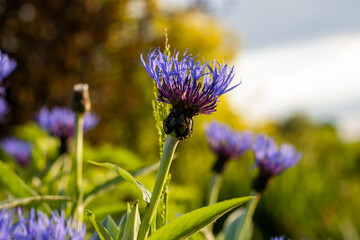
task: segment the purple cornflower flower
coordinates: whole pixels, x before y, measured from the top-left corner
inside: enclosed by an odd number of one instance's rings
[[[252,147],[256,162],[256,163],[260,170],[260,173],[253,183],[253,188],[259,192],[262,192],[266,187],[268,180],[272,177],[277,175],[281,173],[288,168],[296,164],[301,158],[301,154],[296,152],[295,148],[289,144],[282,144],[279,149],[272,138],[267,138],[263,135],[258,135],[255,140]]]
[[[16,68],[17,64],[17,62],[9,57],[7,54],[1,52],[1,49],[0,51],[0,82],[4,79]]]
[[[20,166],[25,167],[29,165],[31,160],[32,150],[32,146],[28,142],[15,138],[7,138],[1,142],[1,146],[4,151],[11,156],[17,161]]]
[[[2,121],[4,116],[7,114],[8,110],[8,105],[6,101],[2,98],[0,96],[0,122]]]
[[[270,240],[285,240],[285,236],[279,236],[277,237],[271,237]]]
[[[20,208],[17,210],[19,221],[13,224],[11,223],[14,210],[7,212],[4,208],[0,213],[0,233],[1,239],[8,240],[12,239],[17,240],[67,240],[65,239],[74,240],[83,240],[85,237],[85,224],[81,230],[77,230],[77,223],[70,218],[66,220],[63,211],[60,216],[58,213],[54,211],[49,219],[45,214],[38,210],[36,218],[35,210],[31,209],[28,219],[25,219],[22,215]]]
[[[17,65],[17,62],[9,57],[7,54],[1,52],[1,49],[0,52],[0,86],[2,83],[3,79],[4,79],[12,72],[13,72]],[[0,87],[0,93],[2,93],[4,91],[1,85]]]
[[[208,143],[213,152],[217,155],[218,158],[213,167],[213,170],[219,173],[223,171],[226,162],[230,159],[236,159],[242,155],[251,148],[252,140],[252,136],[250,132],[237,132],[227,126],[214,121],[206,127],[206,135]]]
[[[70,109],[66,108],[57,108],[59,107],[53,108],[50,112],[47,107],[43,107],[40,111],[37,118],[38,124],[50,134],[57,137],[66,139],[74,136],[75,127],[74,122],[75,114]],[[84,130],[85,132],[95,127],[99,121],[98,116],[92,113],[88,113],[84,115]]]
[[[169,134],[175,131],[177,137],[181,140],[190,136],[192,132],[192,121],[194,116],[200,114],[209,114],[214,112],[219,101],[218,98],[223,94],[231,90],[240,84],[229,88],[230,83],[234,77],[234,67],[228,67],[228,64],[222,65],[214,60],[212,65],[206,62],[202,66],[199,60],[195,62],[195,58],[185,52],[181,60],[178,60],[179,52],[175,52],[171,58],[164,54],[158,48],[148,54],[147,62],[141,57],[141,61],[148,73],[154,80],[158,89],[158,101],[168,103],[172,105],[172,110],[168,117],[164,122],[164,127],[165,133]]]
[[[40,111],[37,117],[37,121],[40,127],[46,130],[50,134],[59,138],[61,142],[60,148],[59,150],[60,154],[64,153],[68,151],[68,139],[74,136],[75,130],[75,113],[71,110],[67,108],[62,108],[56,107],[49,111],[47,107],[43,107]],[[88,131],[96,126],[99,120],[98,116],[92,113],[85,113],[83,119],[84,123],[83,128],[84,126],[84,132]]]

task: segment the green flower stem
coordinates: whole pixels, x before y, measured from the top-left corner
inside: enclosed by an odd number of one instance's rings
[[[137,240],[146,240],[151,223],[154,218],[160,199],[161,194],[163,190],[169,171],[172,160],[178,141],[178,139],[168,134],[165,144],[159,169],[157,175],[154,188],[152,194],[150,202],[145,211],[145,213],[139,232]]]
[[[214,172],[213,172],[210,183],[206,201],[206,205],[212,205],[216,203],[217,203],[222,181],[222,174],[221,174]],[[213,228],[213,223],[212,223],[208,225],[207,228],[211,233]]]
[[[242,222],[240,222],[240,225],[238,229],[240,229],[240,233],[236,235],[240,237],[237,239],[245,239],[245,237],[251,224],[252,219],[256,208],[261,196],[261,194],[256,192],[253,192],[249,195],[254,196],[256,196],[256,198],[249,200],[247,203],[245,211],[245,217],[244,217]]]
[[[207,197],[207,201],[206,204],[209,205],[215,204],[217,202],[220,189],[221,188],[222,176],[221,174],[214,172],[211,178]]]
[[[76,172],[75,170],[76,176],[76,191],[78,199],[76,211],[76,215],[78,216],[78,221],[81,223],[78,225],[81,225],[83,221],[83,214],[84,210],[83,203],[83,193],[82,184],[83,162],[83,114],[76,114],[75,121],[75,148]]]

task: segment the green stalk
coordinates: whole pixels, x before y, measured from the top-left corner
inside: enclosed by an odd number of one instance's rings
[[[75,157],[76,165],[76,191],[78,199],[76,210],[76,214],[78,217],[79,224],[81,229],[81,227],[83,220],[83,211],[84,213],[83,200],[82,178],[83,168],[83,114],[76,114],[75,121],[75,149],[76,153]]]
[[[240,231],[237,235],[239,240],[241,240],[245,239],[245,237],[248,231],[251,224],[252,219],[257,205],[260,199],[261,195],[262,194],[255,192],[253,192],[249,195],[254,196],[256,196],[256,198],[249,200],[247,203],[245,211],[245,218],[244,216],[243,221],[240,222],[238,229]]]
[[[206,201],[206,205],[212,205],[216,203],[217,202],[220,189],[221,188],[222,176],[220,173],[213,172],[210,183],[207,197]],[[212,223],[207,226],[207,229],[212,232],[213,228],[213,223]]]
[[[178,141],[178,139],[168,134],[165,144],[159,169],[157,175],[152,195],[150,202],[145,211],[145,214],[142,222],[140,228],[137,240],[145,240],[147,237],[151,222],[153,221],[160,199],[161,194],[163,190],[169,171],[172,160]]]
[[[216,203],[218,199],[219,192],[221,187],[222,177],[222,175],[218,173],[214,172],[213,173],[210,183],[208,192],[206,205],[211,205]]]

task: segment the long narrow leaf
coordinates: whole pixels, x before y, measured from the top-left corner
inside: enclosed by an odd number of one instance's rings
[[[113,240],[109,233],[106,229],[95,217],[95,216],[90,210],[86,209],[85,210],[87,216],[91,222],[97,232],[100,239],[103,240]]]
[[[91,191],[84,196],[84,203],[85,207],[87,205],[94,199],[98,196],[103,194],[108,191],[112,189],[112,187],[115,187],[115,185],[125,181],[121,176],[118,176],[106,182],[101,185],[96,187]],[[138,176],[142,176],[154,171],[158,169],[160,162],[159,162],[131,172],[129,173],[134,177]]]
[[[118,234],[116,238],[116,240],[123,240],[124,230],[126,225],[128,214],[130,211],[130,207],[129,203],[127,203],[128,207],[128,211],[123,216],[122,214],[120,221],[118,229],[119,228]]]
[[[7,208],[12,208],[20,206],[27,206],[25,205],[40,203],[45,202],[49,203],[50,202],[58,202],[69,201],[73,201],[75,200],[68,197],[56,195],[43,195],[41,196],[35,196],[24,198],[16,199],[0,202],[0,209]]]
[[[253,198],[254,197],[242,197],[244,198],[239,198],[228,200],[221,202],[195,210],[189,213],[183,215],[175,219],[168,224],[159,229],[152,235],[147,240],[158,240],[162,239],[173,240],[185,239],[198,231],[207,225],[213,222],[227,212],[239,206],[245,202]]]
[[[138,231],[140,226],[141,220],[140,222],[140,217],[138,209],[138,202],[136,202],[134,206],[134,207],[131,208],[130,212],[128,212],[127,217],[127,219],[124,231],[123,240],[135,240],[137,239]]]
[[[241,229],[239,229],[239,226],[243,226],[240,224],[245,221],[245,209],[238,209],[229,216],[225,222],[224,227],[224,240],[240,240],[240,233]],[[252,236],[253,226],[252,222],[249,228],[247,229],[244,240],[250,240]]]
[[[143,196],[143,200],[147,202],[148,203],[150,202],[151,194],[148,189],[133,177],[130,173],[116,165],[111,163],[101,163],[90,161],[89,162],[95,165],[102,166],[114,171],[120,175],[123,179],[129,182],[135,186],[141,192]]]
[[[21,198],[24,197],[37,196],[35,195],[39,195],[32,189],[18,176],[5,164],[2,162],[0,162],[0,180],[6,188],[13,196]]]
[[[119,230],[117,225],[110,215],[107,215],[103,221],[102,220],[102,224],[108,232],[110,236],[115,240],[118,234],[118,230]],[[100,238],[96,231],[95,231],[92,237],[90,238],[93,240],[100,240]]]

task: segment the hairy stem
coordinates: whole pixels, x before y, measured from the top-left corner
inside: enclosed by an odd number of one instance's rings
[[[145,214],[139,231],[138,240],[145,240],[147,237],[151,222],[153,221],[160,199],[161,194],[163,190],[169,171],[172,160],[178,141],[174,136],[168,135],[165,143],[164,150],[162,156],[160,166],[157,175],[152,195],[150,202],[145,211]]]

